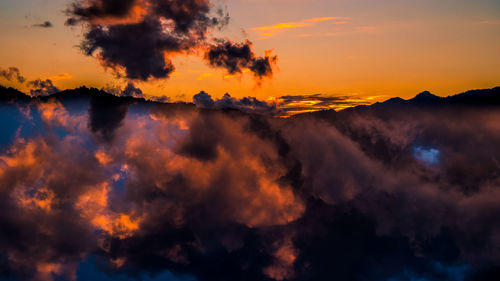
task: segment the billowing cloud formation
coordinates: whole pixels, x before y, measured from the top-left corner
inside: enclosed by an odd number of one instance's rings
[[[0,78],[3,78],[9,81],[13,81],[14,80],[20,83],[24,83],[26,79],[22,76],[18,68],[16,67],[9,67],[8,69],[4,69],[0,68]]]
[[[85,24],[87,28],[81,47],[85,54],[90,55],[96,54],[104,66],[115,71],[118,76],[124,76],[133,80],[143,80],[168,78],[175,68],[170,58],[179,54],[192,54],[209,48],[207,57],[211,57],[212,47],[208,43],[208,39],[211,29],[220,28],[229,22],[229,17],[220,9],[212,13],[213,2],[206,0],[175,0],[171,1],[155,0],[140,1],[136,0],[119,1],[109,0],[93,0],[91,1],[75,1],[67,11],[70,18],[66,21],[67,25]],[[240,71],[240,67],[245,67],[253,71],[256,77],[261,78],[272,74],[271,65],[276,62],[276,57],[270,57],[256,58],[250,48],[250,42],[240,44],[247,47],[248,58],[239,57],[233,53],[226,53],[223,58],[218,56],[220,63],[213,65],[226,67],[230,72]],[[237,59],[239,68],[227,68],[228,62]],[[229,58],[234,55],[234,59]]]
[[[277,61],[277,56],[266,55],[265,57],[257,57],[252,50],[252,44],[249,40],[243,43],[235,43],[228,41],[223,41],[219,43],[211,46],[205,57],[212,66],[225,68],[230,74],[241,73],[243,69],[248,69],[252,71],[255,77],[260,79],[264,77],[272,76],[273,72],[272,67]]]
[[[156,20],[149,20],[138,23],[107,26],[94,26],[89,32],[85,34],[86,40],[81,46],[87,55],[92,55],[96,50],[101,49],[99,55],[104,65],[116,70],[120,66],[124,67],[126,77],[131,79],[144,80],[151,78],[167,78],[174,71],[174,67],[169,59],[165,57],[165,51],[169,50],[174,51],[188,50],[194,42],[182,42],[176,38],[164,34],[160,21]]]
[[[68,11],[75,16],[74,20],[82,19],[89,20],[104,18],[109,17],[123,17],[128,15],[131,11],[134,6],[138,1],[134,0],[115,1],[111,0],[110,1],[102,0],[97,0],[95,1],[90,1],[86,3],[77,1],[73,3],[71,9]]]
[[[189,276],[197,280],[436,280],[456,281],[495,280],[500,277],[500,232],[497,221],[500,214],[500,150],[496,147],[500,139],[499,115],[500,88],[467,93],[448,100],[467,100],[467,103],[443,104],[427,94],[412,102],[399,100],[337,112],[320,112],[283,119],[231,110],[202,110],[191,104],[161,104],[107,95],[101,91],[82,88],[48,97],[31,98],[31,103],[3,103],[4,111],[16,116],[18,129],[2,128],[9,141],[0,145],[0,278],[19,280],[61,280],[81,279],[82,264],[92,259],[98,268],[113,277],[155,275],[168,271],[179,276]],[[215,109],[218,101],[201,92],[195,99]],[[431,159],[439,151],[436,162],[431,165],[422,160]],[[241,102],[229,97],[222,98],[234,103]],[[484,104],[476,101],[485,98],[491,102]]]

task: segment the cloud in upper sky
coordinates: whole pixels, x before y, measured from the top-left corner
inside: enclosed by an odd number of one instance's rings
[[[50,21],[46,21],[44,22],[39,24],[35,24],[33,25],[34,27],[49,28],[53,27],[53,25]]]
[[[246,69],[252,72],[259,82],[263,77],[271,77],[273,74],[273,68],[277,61],[277,56],[272,56],[267,51],[265,57],[257,57],[252,49],[252,43],[248,40],[243,43],[234,43],[230,41],[223,41],[211,46],[205,56],[205,58],[209,63],[212,66],[226,69],[230,75],[241,74]]]
[[[60,74],[54,75],[49,77],[49,79],[53,81],[66,80],[72,79],[74,77],[69,73],[62,73]]]
[[[95,55],[101,62],[103,66],[113,70],[118,77],[125,77],[131,80],[165,79],[170,77],[175,69],[171,59],[178,55],[190,55],[198,53],[206,53],[208,58],[218,45],[232,44],[239,47],[239,43],[227,43],[221,44],[221,39],[213,38],[212,31],[220,29],[229,23],[229,16],[221,9],[214,9],[214,4],[209,0],[177,0],[171,1],[149,0],[145,1],[133,0],[122,1],[106,0],[94,0],[90,1],[74,1],[67,10],[68,18],[66,25],[76,25],[80,23],[85,26],[84,38],[81,44],[81,48],[85,54],[90,56]],[[253,61],[243,66],[251,70],[259,79],[266,76],[270,76],[270,64],[274,62],[272,57],[258,57],[251,53]],[[229,58],[236,53],[226,52],[224,61],[236,60],[241,61],[240,57]],[[229,63],[216,64],[232,72],[236,69],[226,67]],[[210,60],[209,65],[215,65]],[[241,44],[250,44],[246,42]]]

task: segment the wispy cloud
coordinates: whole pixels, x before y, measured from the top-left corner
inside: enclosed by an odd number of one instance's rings
[[[55,81],[64,80],[68,80],[73,78],[73,76],[71,74],[67,73],[60,73],[62,74],[58,74],[50,77],[48,79]]]
[[[303,20],[305,22],[311,22],[311,23],[327,21],[336,20],[340,20],[351,19],[347,17],[318,17],[316,18],[315,18]]]
[[[207,72],[200,74],[197,78],[197,80],[203,80],[207,78],[210,78],[215,76],[214,74],[209,72]]]
[[[347,17],[316,17],[318,18],[305,19],[298,22],[289,22],[279,23],[269,26],[255,27],[251,29],[258,32],[260,36],[259,39],[263,39],[273,37],[277,35],[280,32],[287,29],[293,29],[297,28],[310,27],[320,22],[335,21],[334,24],[341,24],[348,23],[351,18]]]
[[[247,69],[243,69],[241,73],[229,74],[223,76],[223,78],[224,80],[236,78],[240,79],[243,75],[244,73],[248,73],[251,71]]]
[[[330,31],[315,32],[303,33],[297,34],[297,37],[307,38],[308,37],[333,37],[345,35],[362,34],[370,34],[372,35],[385,33],[385,32],[399,28],[405,28],[409,26],[398,23],[392,23],[390,24],[368,25],[363,25],[357,26],[351,25],[345,28],[336,28]],[[338,25],[342,25],[351,22],[348,21],[344,22],[335,22],[332,24]]]
[[[49,28],[53,27],[53,25],[50,21],[46,21],[44,22],[39,24],[35,24],[33,25],[34,27]]]
[[[340,110],[361,105],[369,105],[380,100],[385,96],[329,96],[318,94],[313,94],[311,95],[304,95],[284,96],[277,98],[277,103],[280,109],[288,116],[303,113],[324,110]]]
[[[485,21],[481,21],[477,22],[477,24],[488,25],[500,25],[500,20],[483,20]]]

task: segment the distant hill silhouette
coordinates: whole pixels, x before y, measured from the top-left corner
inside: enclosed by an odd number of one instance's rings
[[[475,107],[493,107],[500,106],[500,87],[488,89],[484,89],[472,90],[459,94],[446,97],[439,97],[427,91],[421,92],[413,98],[405,100],[399,97],[395,97],[382,102],[378,102],[371,105],[362,105],[342,110],[338,112],[334,110],[327,110],[297,114],[296,117],[311,116],[324,117],[334,115],[341,112],[347,113],[368,110],[389,109],[415,107],[421,108],[436,107],[454,107],[458,106]],[[96,100],[100,100],[107,104],[119,103],[124,104],[131,103],[147,105],[159,105],[163,103],[147,100],[143,98],[125,97],[116,96],[99,89],[83,87],[65,90],[49,96],[44,96],[32,97],[23,93],[16,89],[12,88],[8,88],[0,85],[0,102],[27,102],[35,100],[44,101],[51,99],[56,99],[63,103],[72,102]],[[178,107],[190,107],[195,106],[191,103],[169,103],[170,106],[174,104]]]
[[[440,97],[433,94],[428,91],[421,92],[413,98],[406,100],[398,97],[387,100],[383,102],[371,105],[372,107],[401,105],[420,106],[435,106],[458,105],[468,105],[466,106],[474,105],[495,106],[500,105],[500,87],[494,87],[496,88],[488,89],[472,90],[459,94],[446,97]]]
[[[30,101],[32,98],[28,95],[25,94],[21,92],[16,89],[10,87],[8,88],[0,85],[0,102],[4,102],[23,101]]]
[[[377,103],[371,106],[380,106],[380,104],[387,105],[410,105],[429,106],[458,105],[482,105],[489,106],[500,105],[500,87],[494,87],[496,88],[488,89],[472,90],[459,94],[446,97],[439,97],[427,91],[425,91],[417,95],[413,99],[406,100],[399,98],[393,98],[381,103]]]
[[[482,108],[489,108],[500,107],[500,87],[496,87],[489,89],[484,89],[472,90],[462,93],[445,97],[439,97],[427,91],[421,93],[410,99],[405,100],[399,97],[391,98],[383,102],[378,102],[371,105],[362,105],[345,109],[340,111],[330,110],[325,110],[294,115],[299,118],[310,116],[329,119],[336,118],[336,115],[343,115],[368,111],[400,110],[423,109],[435,109],[439,108],[443,109],[450,108],[473,108],[477,107]]]
[[[129,103],[155,106],[165,104],[165,103],[155,101],[147,100],[143,98],[116,96],[105,91],[94,88],[82,87],[64,90],[54,94],[46,96],[41,96],[33,97],[13,88],[0,85],[0,102],[12,102],[16,101],[18,102],[41,101],[43,102],[54,99],[64,104],[69,103],[88,102],[92,100],[100,100],[106,103],[110,103],[131,104]],[[188,103],[166,103],[169,105],[174,105],[177,107],[192,107],[195,105]]]

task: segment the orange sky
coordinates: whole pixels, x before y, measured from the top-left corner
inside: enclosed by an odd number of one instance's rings
[[[211,68],[200,58],[195,56],[179,56],[173,59],[176,71],[170,79],[150,81],[136,84],[148,95],[167,95],[174,100],[190,100],[193,95],[203,90],[215,97],[220,97],[227,92],[236,97],[253,96],[266,100],[286,95],[303,95],[318,94],[330,96],[344,96],[375,97],[382,100],[395,96],[407,98],[425,90],[444,96],[475,88],[487,88],[500,85],[500,2],[492,0],[467,1],[463,0],[409,1],[382,0],[378,1],[366,0],[266,0],[221,0],[214,3],[226,7],[232,18],[230,25],[218,35],[240,41],[247,38],[253,41],[256,53],[260,55],[270,49],[280,58],[273,79],[266,79],[259,88],[249,72],[237,77],[227,77],[225,71]],[[104,70],[95,58],[87,57],[77,48],[82,36],[82,27],[64,27],[65,16],[63,11],[71,1],[65,0],[3,0],[0,4],[0,67],[17,66],[28,79],[51,78],[59,88],[71,88],[82,85],[101,87],[109,85],[124,85],[127,81],[115,78],[113,74]],[[49,19],[55,27],[43,28],[31,26]],[[2,80],[2,84],[22,88],[19,84]]]

